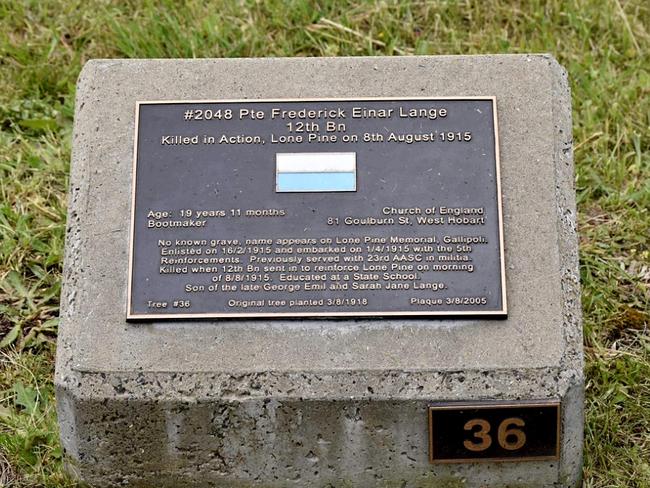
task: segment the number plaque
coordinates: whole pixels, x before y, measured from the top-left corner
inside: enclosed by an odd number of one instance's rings
[[[558,401],[513,402],[512,403],[496,402],[471,404],[459,403],[445,403],[429,406],[429,420],[430,462],[435,463],[458,463],[492,461],[551,460],[559,457],[560,425],[560,405]]]

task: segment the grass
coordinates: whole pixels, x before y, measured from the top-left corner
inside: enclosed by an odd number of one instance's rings
[[[587,375],[585,487],[650,487],[650,39],[650,6],[645,0],[455,1],[322,1],[292,0],[203,2],[59,0],[24,1],[8,0],[0,4],[0,349],[0,487],[75,486],[63,473],[55,419],[52,378],[64,236],[75,78],[86,59],[100,57],[179,57],[302,56],[552,52],[568,70],[572,86]]]

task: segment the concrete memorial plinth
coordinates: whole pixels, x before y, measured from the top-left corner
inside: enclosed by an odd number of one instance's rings
[[[570,487],[579,485],[582,456],[583,404],[582,342],[572,157],[571,105],[566,72],[547,54],[431,57],[172,60],[95,60],[86,64],[78,81],[56,384],[62,443],[70,470],[93,486],[362,487]],[[215,256],[213,271],[191,268],[197,256]]]

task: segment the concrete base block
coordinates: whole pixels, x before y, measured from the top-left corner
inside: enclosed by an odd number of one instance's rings
[[[71,470],[93,486],[195,487],[571,487],[579,485],[582,461],[583,396],[582,345],[571,143],[571,108],[566,74],[553,58],[543,55],[370,58],[170,60],[94,60],[85,65],[78,84],[56,387],[62,441]],[[500,136],[505,252],[509,314],[507,319],[230,320],[126,322],[127,285],[135,102],[139,100],[376,97],[496,96]],[[533,400],[561,399],[561,456],[555,461],[431,465],[428,460],[427,406],[434,401]]]

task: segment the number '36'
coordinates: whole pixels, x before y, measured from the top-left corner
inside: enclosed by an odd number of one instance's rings
[[[525,427],[525,422],[520,418],[512,417],[504,420],[499,424],[497,435],[498,444],[504,449],[511,451],[517,450],[524,446],[526,442],[526,436],[522,429],[513,427]],[[486,419],[475,418],[468,421],[464,426],[464,430],[471,431],[477,427],[480,428],[473,432],[476,441],[470,440],[465,440],[463,444],[466,449],[475,452],[483,451],[489,448],[492,444],[492,436],[490,435],[491,425]]]

